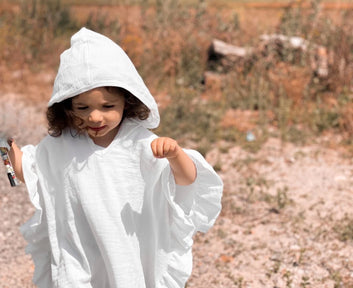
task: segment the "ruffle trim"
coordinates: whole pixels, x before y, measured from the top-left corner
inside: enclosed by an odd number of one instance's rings
[[[186,186],[180,186],[176,185],[170,169],[166,169],[164,177],[168,177],[167,181],[169,185],[165,189],[167,199],[172,208],[171,237],[171,252],[169,256],[167,268],[162,275],[157,287],[179,288],[184,287],[187,280],[191,274],[192,268],[192,252],[193,236],[197,231],[206,232],[213,225],[221,210],[221,200],[223,188],[223,182],[213,169],[196,150],[184,150],[195,163],[197,171],[197,178],[193,184]],[[175,198],[179,190],[186,190],[193,197],[190,209],[182,207],[182,203],[176,203]]]
[[[35,213],[26,223],[21,226],[20,230],[23,236],[28,243],[26,249],[26,253],[31,254],[35,267],[33,278],[33,283],[37,285],[39,288],[43,287],[47,288],[51,286],[51,274],[49,271],[51,268],[51,255],[50,251],[46,220],[43,216],[43,207],[38,189],[38,177],[35,171],[35,155],[36,147],[29,145],[22,148],[23,153],[22,162],[23,171],[25,183],[29,194],[29,198],[35,208]]]

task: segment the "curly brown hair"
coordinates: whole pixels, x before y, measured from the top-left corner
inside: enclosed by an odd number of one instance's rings
[[[74,115],[72,103],[73,96],[61,102],[53,104],[52,106],[48,108],[46,113],[48,124],[48,132],[50,136],[56,137],[60,136],[65,128],[72,128],[79,134],[85,131],[85,129],[80,128],[80,120]],[[118,87],[112,87],[108,86],[110,87],[105,87],[109,93],[116,94],[120,94],[124,95],[125,100],[125,104],[123,118],[137,118],[140,120],[145,120],[149,117],[150,110],[147,106],[136,97],[128,91],[122,88]]]

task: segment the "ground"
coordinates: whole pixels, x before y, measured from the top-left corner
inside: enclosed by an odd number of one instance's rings
[[[196,237],[195,254],[195,270],[190,282],[190,287],[201,287],[208,283],[215,287],[353,287],[353,255],[351,223],[352,215],[351,205],[353,196],[352,185],[352,162],[341,150],[324,148],[318,144],[302,147],[282,143],[277,139],[270,139],[257,154],[248,153],[236,146],[231,146],[228,151],[220,153],[218,147],[208,154],[208,160],[221,166],[220,174],[224,181],[225,187],[223,202],[223,211],[214,228],[208,234]],[[343,235],[349,236],[350,240],[343,243]]]
[[[338,145],[326,145],[340,142],[336,135],[327,135],[314,140],[311,145],[299,146],[271,138],[255,153],[245,150],[233,143],[219,142],[214,144],[213,149],[207,153],[206,158],[215,168],[224,182],[223,209],[214,226],[208,233],[195,235],[193,272],[186,287],[201,288],[205,287],[226,288],[240,287],[263,288],[301,287],[326,288],[353,287],[353,212],[351,207],[353,202],[353,162],[349,153]],[[35,145],[46,133],[44,115],[47,101],[51,92],[55,71],[30,71],[24,67],[14,71],[0,63],[0,132],[7,132],[15,137],[20,146],[30,143]],[[28,220],[34,211],[23,184],[15,188],[10,187],[4,168],[0,163],[0,288],[33,288],[31,280],[34,268],[31,258],[25,254],[25,242],[20,232],[20,226]],[[282,14],[278,10],[266,9],[259,14],[257,9],[239,8],[239,18],[248,32],[245,42],[275,25]]]
[[[213,228],[206,234],[195,235],[193,272],[186,287],[200,288],[205,286],[218,288],[247,287],[315,287],[319,288],[353,287],[353,213],[351,207],[353,200],[353,162],[346,150],[336,145],[330,148],[325,143],[332,142],[332,136],[326,136],[316,140],[311,145],[297,146],[271,137],[256,154],[243,149],[233,143],[219,142],[207,154],[206,158],[215,168],[224,181],[223,209]],[[44,115],[47,99],[50,94],[54,73],[31,73],[21,70],[2,73],[0,91],[1,97],[0,110],[2,131],[10,131],[16,136],[19,146],[30,143],[35,144],[46,134]],[[4,168],[0,168],[0,277],[0,288],[27,288],[34,287],[31,283],[34,266],[29,256],[25,254],[25,242],[18,229],[34,213],[24,185],[11,189]]]

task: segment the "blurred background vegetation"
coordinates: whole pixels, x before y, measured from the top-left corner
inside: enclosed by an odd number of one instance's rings
[[[231,141],[255,151],[269,137],[279,137],[283,140],[303,144],[326,135],[349,147],[353,145],[353,92],[352,88],[353,60],[353,10],[348,1],[328,1],[324,0],[300,1],[273,1],[259,0],[255,1],[175,0],[32,0],[3,1],[0,4],[0,61],[11,69],[15,67],[30,67],[34,72],[45,69],[57,70],[60,53],[69,46],[69,37],[83,26],[109,36],[127,52],[161,106],[161,125],[156,132],[161,135],[167,135],[183,142],[192,141],[203,153],[220,140]],[[307,51],[300,51],[284,46],[279,50],[275,47],[267,47],[266,52],[262,49],[260,35],[273,33],[304,39],[313,45],[323,46],[329,63],[327,77],[316,77],[312,62],[312,55]],[[209,65],[209,47],[214,38],[237,46],[254,48],[256,52],[243,64],[235,64],[223,71]],[[206,82],[206,72],[214,77]],[[327,3],[334,4],[329,10],[325,8]],[[262,8],[264,13],[257,13]],[[249,133],[254,137],[248,139]]]

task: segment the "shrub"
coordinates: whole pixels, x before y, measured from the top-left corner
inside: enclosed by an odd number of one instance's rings
[[[37,58],[43,53],[49,53],[48,51],[53,48],[52,44],[55,37],[59,36],[66,32],[71,32],[77,29],[77,25],[75,21],[72,17],[69,8],[61,3],[61,0],[30,0],[26,1],[21,1],[20,9],[20,13],[18,13],[15,23],[15,27],[21,37],[22,48],[26,53],[28,57]]]

